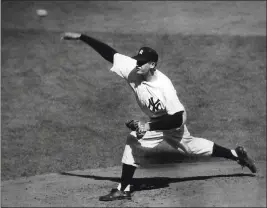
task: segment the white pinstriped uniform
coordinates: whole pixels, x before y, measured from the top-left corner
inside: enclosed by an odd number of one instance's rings
[[[136,60],[130,57],[117,53],[114,56],[114,62],[111,71],[114,72],[127,81],[134,93],[138,104],[143,112],[152,120],[156,119],[161,116],[168,114],[171,115],[180,111],[185,111],[185,109],[178,97],[175,89],[170,79],[157,69],[154,74],[155,78],[152,82],[143,81],[140,74],[139,76],[136,72]],[[128,137],[122,159],[122,163],[139,167],[138,154],[138,149],[147,148],[154,148],[164,140],[174,148],[186,154],[202,155],[211,156],[214,143],[213,142],[203,138],[198,138],[191,136],[185,124],[184,124],[179,128],[170,130],[158,131],[148,131],[141,140],[137,140],[135,131],[132,131]],[[186,118],[186,113],[183,114]]]

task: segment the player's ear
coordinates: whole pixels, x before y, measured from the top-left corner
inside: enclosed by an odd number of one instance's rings
[[[150,68],[155,68],[156,66],[156,62],[150,62]]]

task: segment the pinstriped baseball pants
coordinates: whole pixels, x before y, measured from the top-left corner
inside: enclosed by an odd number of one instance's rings
[[[140,163],[138,156],[140,152],[143,149],[155,148],[158,145],[165,140],[169,145],[178,151],[188,155],[210,156],[212,153],[214,142],[206,139],[191,136],[185,124],[178,129],[173,130],[155,131],[147,131],[143,138],[138,140],[136,136],[136,132],[132,131],[127,138],[127,139],[122,159],[122,163],[139,167]]]

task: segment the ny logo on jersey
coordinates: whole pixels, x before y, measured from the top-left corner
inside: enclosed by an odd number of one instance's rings
[[[151,111],[156,112],[163,109],[162,108],[162,107],[159,99],[158,98],[156,102],[155,103],[152,96],[149,100],[149,104],[148,107]]]

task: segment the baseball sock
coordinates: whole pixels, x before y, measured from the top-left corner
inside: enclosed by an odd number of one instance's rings
[[[229,159],[234,160],[236,161],[238,157],[237,156],[236,152],[233,150],[228,149],[219,145],[214,143],[212,155],[214,157],[221,157]]]
[[[136,167],[131,165],[128,165],[123,163],[122,169],[121,182],[121,186],[120,190],[124,191],[127,186],[130,185],[131,182],[135,171],[136,169]]]

